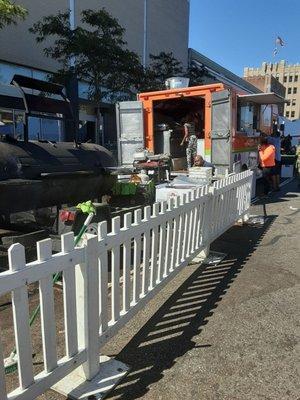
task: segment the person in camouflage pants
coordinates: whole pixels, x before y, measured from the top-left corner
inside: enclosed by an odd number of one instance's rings
[[[187,143],[186,153],[187,159],[187,165],[189,169],[193,166],[194,160],[197,154],[197,138],[195,130],[195,123],[193,114],[189,114],[187,118],[186,122],[184,125],[184,136],[181,145],[182,147],[186,141]]]
[[[196,135],[190,135],[188,139],[188,144],[186,150],[187,162],[188,168],[191,168],[193,166],[195,158],[197,154],[197,139]]]

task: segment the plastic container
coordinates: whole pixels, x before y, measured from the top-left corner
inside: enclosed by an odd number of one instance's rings
[[[189,86],[189,78],[181,77],[170,77],[172,78],[168,78],[165,82],[165,85],[167,89],[185,88]]]

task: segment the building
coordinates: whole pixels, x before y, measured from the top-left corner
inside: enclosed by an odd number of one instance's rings
[[[262,76],[257,76],[245,77],[244,79],[251,84],[259,89],[263,92],[268,93],[268,92],[272,92],[277,94],[283,98],[285,98],[285,93],[286,89],[285,88],[274,76],[270,75],[266,75]],[[284,115],[284,105],[278,105],[280,115]]]
[[[258,93],[262,91],[260,88],[258,88],[222,66],[204,55],[193,49],[189,49],[189,65],[198,68],[203,73],[202,80],[203,84],[206,84],[218,82],[237,86],[250,93]]]
[[[244,68],[244,77],[248,79],[249,78],[255,77],[272,75],[276,79],[286,88],[285,96],[289,101],[284,108],[284,115],[288,118],[293,120],[300,118],[300,65],[299,63],[292,65],[286,64],[288,63],[283,60],[278,63],[271,63],[263,62],[261,66],[257,68],[247,67]]]
[[[150,54],[157,54],[162,51],[173,52],[174,56],[186,66],[188,61],[189,0],[128,0],[124,1],[116,0],[75,0],[75,21],[79,23],[80,12],[84,9],[95,9],[104,7],[111,15],[117,18],[126,31],[125,36],[129,49],[134,51],[140,56],[142,63],[147,64]],[[46,80],[48,74],[55,71],[58,66],[55,61],[46,57],[43,53],[44,44],[37,44],[34,35],[28,32],[28,28],[45,16],[69,9],[69,0],[23,0],[19,2],[28,10],[28,16],[25,21],[21,21],[15,26],[8,26],[1,31],[0,40],[0,114],[2,123],[0,127],[0,132],[21,134],[22,128],[22,116],[24,112],[18,91],[9,85],[14,74],[20,74],[39,79]],[[107,104],[101,104],[101,121],[96,121],[95,105],[88,100],[87,85],[82,82],[79,85],[80,108],[79,117],[82,137],[89,138],[96,142],[102,142],[109,147],[114,145],[116,137],[114,117],[115,113],[113,105]],[[31,139],[52,137],[64,137],[59,120],[55,123],[44,118],[29,120]]]

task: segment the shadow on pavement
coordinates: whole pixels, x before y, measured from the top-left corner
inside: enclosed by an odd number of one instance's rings
[[[296,193],[300,193],[300,189],[299,185],[297,185],[295,180],[291,181],[287,185],[283,186],[279,192],[273,192],[269,197],[265,198],[262,197],[258,199],[255,204],[258,205],[277,203],[279,202],[281,203],[291,201],[289,200],[299,198],[299,195]],[[258,197],[263,194],[261,192],[258,196]],[[291,192],[292,189],[292,194]]]
[[[210,317],[245,264],[257,247],[277,216],[269,216],[263,226],[253,226],[233,227],[213,244],[213,250],[229,253],[226,259],[218,265],[209,266],[205,265],[200,266],[173,294],[123,349],[118,355],[118,359],[130,365],[131,371],[121,384],[112,392],[109,398],[126,399],[137,399],[149,391],[149,385],[160,380],[163,376],[165,370],[169,369],[175,364],[177,359],[193,348],[202,348],[211,347],[210,343],[196,344],[193,338],[201,333],[202,327],[208,323]]]

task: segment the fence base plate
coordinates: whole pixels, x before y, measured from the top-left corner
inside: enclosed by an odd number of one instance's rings
[[[98,375],[90,381],[86,381],[82,376],[80,369],[75,370],[52,387],[53,390],[65,396],[69,399],[78,400],[100,400],[105,398],[109,393],[128,373],[130,368],[125,364],[113,358],[105,356],[100,356],[100,362],[101,366]]]
[[[203,260],[203,264],[208,265],[217,265],[228,255],[225,253],[218,252],[212,251],[210,251],[207,257]]]

